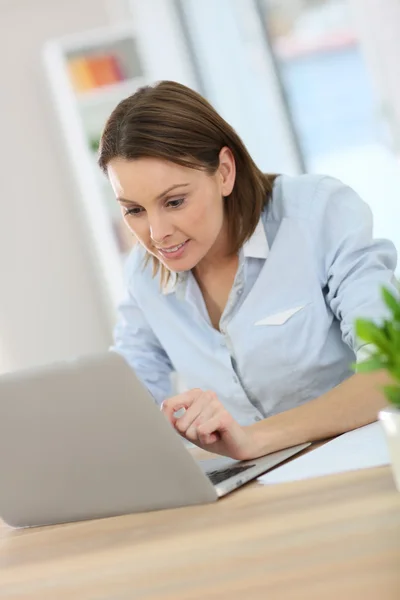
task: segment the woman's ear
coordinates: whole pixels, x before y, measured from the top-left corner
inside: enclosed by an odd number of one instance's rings
[[[219,154],[219,171],[221,186],[221,193],[223,197],[229,196],[232,192],[234,186],[236,175],[236,166],[234,157],[232,151],[225,145],[221,150]]]

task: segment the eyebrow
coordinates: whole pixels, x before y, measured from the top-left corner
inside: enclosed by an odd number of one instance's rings
[[[175,189],[179,187],[186,187],[190,184],[188,183],[179,183],[171,186],[167,189],[165,190],[156,197],[156,201],[162,198],[168,194],[170,192]],[[125,199],[121,197],[118,197],[116,201],[128,204],[138,204],[134,201]]]

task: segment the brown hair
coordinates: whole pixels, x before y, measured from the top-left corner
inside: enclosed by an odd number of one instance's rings
[[[104,173],[107,173],[107,166],[112,159],[117,158],[132,160],[144,157],[152,157],[170,161],[182,166],[204,170],[211,175],[215,173],[219,165],[219,153],[225,145],[231,150],[236,164],[236,179],[231,193],[224,203],[232,254],[237,252],[246,240],[250,238],[256,227],[263,209],[271,198],[273,185],[276,175],[262,173],[252,159],[241,139],[234,130],[201,95],[184,85],[171,81],[162,81],[152,86],[143,87],[117,105],[107,121],[101,137],[98,163]],[[153,260],[153,275],[156,275],[161,263],[161,281],[165,283],[169,277],[169,272],[154,255],[146,254],[146,265],[151,256]]]

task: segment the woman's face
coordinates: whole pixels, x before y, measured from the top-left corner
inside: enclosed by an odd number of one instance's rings
[[[109,179],[121,208],[124,220],[133,233],[146,250],[155,256],[170,270],[177,272],[193,269],[205,258],[210,259],[227,251],[226,229],[224,219],[224,196],[228,196],[232,191],[235,179],[235,164],[232,154],[228,148],[223,148],[220,153],[220,164],[215,174],[211,176],[200,170],[184,167],[171,162],[154,158],[143,158],[132,160],[117,158],[109,162],[108,169]]]

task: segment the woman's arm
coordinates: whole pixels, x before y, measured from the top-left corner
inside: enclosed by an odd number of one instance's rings
[[[240,426],[223,406],[214,393],[200,390],[193,390],[166,400],[162,406],[162,410],[175,429],[185,438],[206,450],[241,460],[253,459],[279,450],[309,441],[315,441],[335,436],[377,420],[378,411],[386,404],[380,387],[388,382],[388,376],[383,371],[369,374],[356,374],[323,395],[300,406],[275,415],[249,426]],[[176,418],[173,414],[182,408],[186,409],[183,416]]]
[[[385,400],[380,388],[389,382],[389,377],[384,371],[367,374],[356,374],[321,396],[302,405],[273,416],[250,426],[248,430],[253,443],[256,454],[262,455],[294,445],[309,441],[315,441],[335,436],[364,425],[376,421],[379,410],[385,405]]]
[[[134,291],[135,283],[140,286],[140,278],[142,274],[142,269],[140,261],[140,255],[135,255],[136,248],[128,259],[125,272],[126,286],[125,297],[118,307],[118,321],[114,330],[114,344],[110,349],[123,356],[128,363],[159,405],[172,394],[171,377],[173,367],[167,354],[147,321],[143,312],[136,299]]]

